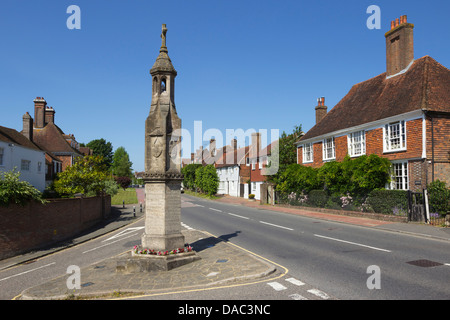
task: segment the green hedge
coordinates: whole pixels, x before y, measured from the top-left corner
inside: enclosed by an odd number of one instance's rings
[[[331,209],[379,213],[402,216],[406,216],[408,211],[408,191],[400,190],[389,190],[381,189],[372,191],[367,195],[355,197],[348,195],[340,195],[337,193],[332,193],[326,190],[313,190],[308,193],[297,194],[293,192],[289,194],[277,192],[277,203],[282,204],[288,204],[294,206],[307,206]]]
[[[402,190],[375,190],[370,192],[366,200],[365,204],[367,207],[368,211],[372,211],[377,213],[399,215],[403,216],[407,215],[408,209],[408,191]]]

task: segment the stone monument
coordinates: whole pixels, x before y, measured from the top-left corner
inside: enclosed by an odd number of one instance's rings
[[[142,248],[135,248],[132,252],[133,257],[124,263],[118,264],[117,271],[126,272],[138,272],[156,270],[168,270],[200,258],[190,247],[185,247],[185,238],[181,231],[181,183],[183,179],[181,172],[181,119],[178,117],[174,101],[174,86],[177,73],[168,55],[166,44],[167,27],[163,23],[161,36],[162,42],[159,55],[150,71],[152,78],[152,96],[150,112],[145,123],[145,171],[144,175],[145,189],[145,230],[141,240]]]

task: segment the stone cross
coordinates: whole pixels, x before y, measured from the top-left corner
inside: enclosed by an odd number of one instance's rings
[[[162,40],[162,47],[166,47],[166,35],[167,31],[166,24],[163,24],[162,27],[162,32],[161,36]]]

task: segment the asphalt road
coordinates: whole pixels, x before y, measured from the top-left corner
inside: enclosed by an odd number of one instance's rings
[[[425,299],[429,300],[442,299],[450,299],[450,242],[419,237],[377,229],[327,221],[266,210],[261,210],[185,196],[183,198],[196,206],[185,205],[182,211],[182,221],[193,228],[208,231],[217,236],[223,236],[233,243],[275,262],[287,268],[290,276],[303,281],[339,299]],[[422,263],[428,261],[434,262],[437,266]]]
[[[425,299],[429,300],[450,299],[450,242],[398,233],[372,228],[333,222],[267,210],[262,210],[200,199],[195,197],[183,196],[181,219],[184,226],[206,231],[276,263],[287,269],[285,276],[274,281],[269,281],[242,288],[238,287],[218,290],[193,292],[161,297],[146,297],[145,299],[293,299],[309,298],[308,289],[313,288],[334,298],[341,299]],[[144,221],[140,220],[120,230],[27,263],[0,271],[0,299],[12,299],[26,289],[46,282],[56,277],[67,274],[68,269],[72,264],[82,268],[124,252],[140,242]],[[408,262],[420,260],[435,262],[436,266],[418,266]]]

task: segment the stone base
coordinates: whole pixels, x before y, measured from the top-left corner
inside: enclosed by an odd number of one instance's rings
[[[128,274],[133,273],[138,273],[156,271],[167,271],[201,259],[199,255],[194,251],[162,256],[143,254],[136,254],[132,251],[129,257],[117,261],[116,269],[116,273]]]
[[[151,248],[158,251],[165,251],[174,249],[179,248],[184,248],[185,244],[185,236],[180,233],[178,234],[161,236],[155,235],[149,235],[144,233],[141,238],[142,248]]]

